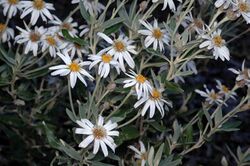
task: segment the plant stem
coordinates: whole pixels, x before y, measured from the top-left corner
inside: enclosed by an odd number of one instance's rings
[[[139,111],[136,116],[133,117],[133,118],[126,122],[118,126],[117,129],[121,128],[131,123],[135,120],[140,116],[141,112]]]
[[[70,81],[68,78],[68,89],[69,97],[71,108],[72,111],[75,117],[76,117],[76,115],[73,103],[71,90]]]
[[[90,110],[92,106],[96,93],[98,88],[99,88],[99,84],[101,79],[101,77],[97,76],[96,83],[96,85],[93,93],[91,97],[88,110],[87,117],[90,118],[90,114],[91,116],[90,111]]]
[[[116,113],[121,107],[121,106],[125,105],[124,104],[131,95],[132,93],[132,91],[130,91],[120,104],[117,108],[116,106],[116,109],[110,113],[108,117],[106,119],[108,120],[111,116],[112,118],[112,115]]]
[[[103,99],[110,91],[108,89],[101,97],[98,101],[96,105],[98,106]]]

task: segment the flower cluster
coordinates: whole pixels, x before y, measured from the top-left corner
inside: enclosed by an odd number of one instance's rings
[[[209,90],[206,85],[204,85],[205,91],[203,91],[196,89],[195,92],[199,94],[203,97],[204,97],[206,102],[210,105],[217,104],[222,104],[227,105],[226,102],[229,98],[236,100],[236,92],[232,91],[226,86],[221,83],[221,81],[217,80],[216,80],[217,84],[216,87],[218,91],[217,92],[213,89]]]
[[[117,146],[113,137],[119,137],[121,128],[137,119],[142,128],[144,124],[143,120],[150,121],[154,118],[164,117],[166,112],[179,107],[171,97],[168,88],[175,90],[175,94],[184,93],[178,83],[185,83],[185,77],[192,74],[198,74],[196,59],[206,59],[210,57],[200,53],[209,54],[215,60],[230,61],[231,57],[226,40],[228,36],[224,35],[222,24],[230,19],[226,18],[218,19],[223,10],[230,10],[238,17],[242,16],[246,23],[250,24],[250,0],[216,0],[214,4],[216,8],[220,8],[212,19],[208,22],[204,21],[201,16],[195,17],[191,7],[186,3],[182,4],[182,0],[151,0],[152,5],[147,12],[147,2],[140,3],[140,9],[136,11],[136,0],[134,8],[131,8],[129,14],[126,13],[125,2],[116,1],[118,8],[109,13],[109,8],[113,1],[109,1],[106,6],[99,1],[85,0],[72,0],[70,5],[75,6],[75,10],[64,19],[57,18],[54,5],[43,0],[24,1],[14,0],[0,0],[6,22],[0,23],[0,44],[7,42],[9,46],[17,47],[17,54],[22,56],[12,63],[24,63],[20,59],[25,56],[39,59],[35,64],[39,67],[45,62],[51,62],[44,67],[48,68],[51,76],[59,76],[67,78],[70,105],[72,113],[67,112],[73,121],[81,127],[75,128],[75,133],[85,136],[78,146],[82,148],[93,147],[93,154],[97,154],[100,149],[107,158],[109,147],[114,153]],[[230,89],[216,79],[216,89],[210,89],[204,84],[204,91],[196,89],[195,92],[204,98],[207,105],[227,106],[227,99],[236,99],[235,88]],[[250,69],[246,68],[244,60],[241,70],[230,68],[233,73],[237,75],[236,82],[239,87],[250,86]],[[83,110],[78,116],[75,112],[71,89],[82,95],[82,89],[86,90],[88,96],[79,97],[85,102]],[[131,145],[127,147],[135,152],[135,158],[141,160],[141,166],[146,165],[149,153],[142,141],[139,141],[140,150]],[[129,108],[138,114],[119,126],[119,122],[127,120],[125,114],[117,118],[113,117],[130,98]],[[154,9],[163,4],[162,11],[168,7],[171,12],[164,23],[152,15]],[[24,25],[13,28],[9,23],[18,14]],[[82,14],[85,24],[81,24],[74,20],[73,15],[78,12]],[[11,82],[11,91],[16,93],[14,83],[17,78],[16,74]],[[108,99],[105,103],[103,100],[107,95],[114,96],[114,100]],[[174,142],[173,150],[177,143],[172,136],[167,142]],[[29,69],[29,64],[23,69]],[[112,88],[106,87],[112,83]],[[11,96],[16,100],[16,94]],[[38,62],[45,57],[45,61]],[[78,86],[80,82],[84,87]],[[177,130],[175,124],[173,130]],[[177,133],[181,133],[181,127]]]

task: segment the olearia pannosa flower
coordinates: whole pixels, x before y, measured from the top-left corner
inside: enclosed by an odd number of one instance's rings
[[[219,80],[216,80],[217,84],[216,88],[219,90],[218,94],[225,98],[229,98],[227,99],[231,98],[235,100],[237,99],[235,97],[237,96],[236,92],[232,91],[226,86],[222,84]]]
[[[168,7],[167,6],[169,6],[169,8],[173,11],[177,10],[176,9],[175,5],[173,0],[164,0],[163,6],[162,10],[164,10]],[[160,0],[152,0],[153,3],[155,3],[159,1]],[[178,1],[182,3],[182,0],[178,0]]]
[[[224,9],[228,9],[231,4],[232,4],[232,0],[216,0],[215,5],[215,7],[219,8],[223,6]]]
[[[105,6],[99,2],[92,0],[82,0],[84,6],[88,12],[92,15],[96,14],[97,15],[98,13],[102,13],[100,12],[105,9]],[[80,2],[80,0],[72,0],[72,4],[75,4]]]
[[[94,78],[85,70],[81,67],[88,65],[88,63],[84,62],[82,62],[78,59],[72,61],[70,57],[67,52],[62,53],[64,54],[58,52],[57,55],[63,60],[65,64],[63,65],[59,65],[53,66],[48,69],[52,70],[56,70],[50,74],[53,76],[57,75],[64,76],[69,75],[70,83],[71,87],[74,88],[76,84],[77,80],[78,77],[82,83],[86,86],[87,86],[87,84],[83,76],[85,76],[89,78],[90,80],[94,80]]]
[[[95,65],[99,64],[98,69],[98,75],[99,75],[104,78],[106,78],[109,74],[112,66],[113,67],[116,69],[116,70],[118,74],[120,74],[120,70],[119,63],[115,60],[114,60],[112,56],[108,54],[103,51],[101,51],[96,55],[89,55],[89,58],[87,58],[93,62],[90,62],[89,69],[93,68]]]
[[[234,7],[233,5],[233,10],[237,12],[237,15],[238,17],[241,16],[244,18],[248,25],[249,23],[250,25],[250,0],[236,0],[234,4],[233,2]]]
[[[153,49],[156,51],[159,44],[160,51],[164,50],[164,46],[163,44],[169,45],[169,40],[170,40],[166,30],[162,29],[160,29],[159,25],[158,27],[158,23],[156,19],[155,18],[153,25],[153,26],[147,22],[145,21],[140,20],[140,23],[146,27],[148,29],[146,30],[138,30],[138,33],[148,36],[145,39],[144,44],[146,48],[153,44]]]
[[[244,85],[250,86],[250,69],[246,68],[245,65],[245,60],[244,60],[241,67],[241,70],[238,70],[231,68],[228,69],[233,72],[235,74],[237,74],[236,80],[237,84],[241,87],[246,86]]]
[[[4,42],[3,43],[7,41],[9,41],[9,40],[14,38],[14,31],[13,29],[6,26],[6,24],[2,23],[0,23],[0,41]]]
[[[7,15],[8,18],[11,18],[16,15],[18,10],[21,11],[21,1],[19,0],[1,0],[0,2],[0,6],[1,4],[3,7],[3,13],[5,17]]]
[[[75,37],[77,35],[78,31],[76,28],[78,27],[78,23],[77,22],[73,22],[73,18],[71,17],[70,17],[66,20],[62,21],[56,16],[52,16],[55,18],[49,22],[55,25],[53,26],[59,35],[63,37],[62,30],[63,29],[67,30],[69,34],[73,37]]]
[[[23,11],[20,17],[22,20],[25,17],[30,13],[31,13],[31,19],[30,21],[31,25],[35,25],[39,17],[41,17],[43,21],[47,22],[47,17],[49,20],[53,20],[53,17],[49,10],[55,10],[52,3],[47,3],[42,0],[34,0],[32,1],[21,1],[21,6],[23,9]]]
[[[149,81],[148,81],[146,77],[141,74],[137,74],[132,70],[130,70],[129,75],[127,72],[126,75],[131,78],[129,78],[122,82],[126,85],[122,86],[125,88],[132,87],[134,87],[137,95],[137,99],[140,99],[142,97],[146,97],[150,94],[149,93],[152,88],[152,87]]]
[[[147,111],[148,109],[149,111],[149,117],[152,118],[154,116],[156,108],[160,113],[162,117],[163,117],[165,113],[165,110],[169,111],[168,106],[171,107],[172,107],[172,103],[171,102],[164,99],[163,99],[162,95],[163,89],[155,89],[155,88],[150,91],[150,95],[146,96],[142,98],[134,104],[134,108],[136,108],[140,106],[141,104],[145,103],[142,109],[141,114],[143,117]],[[165,107],[163,106],[166,105]]]
[[[133,59],[130,54],[130,53],[134,54],[138,54],[137,53],[135,50],[136,47],[133,45],[131,44],[134,42],[127,37],[122,34],[116,39],[113,40],[109,37],[103,33],[99,32],[98,31],[97,35],[102,38],[108,43],[112,46],[110,46],[108,47],[103,49],[103,51],[112,56],[114,56],[114,59],[118,61],[120,65],[122,71],[124,72],[126,71],[124,61],[128,64],[129,67],[133,69],[135,67],[135,63]]]
[[[210,36],[208,35],[202,35],[202,38],[206,40],[205,41],[201,43],[199,47],[201,48],[205,48],[206,46],[209,50],[213,49],[213,55],[215,58],[216,59],[220,58],[223,62],[225,59],[229,61],[230,59],[230,54],[229,50],[225,45],[225,41],[221,36],[221,31],[219,28],[217,31],[213,32]]]
[[[117,123],[113,123],[109,120],[105,125],[104,122],[104,118],[101,116],[100,115],[96,124],[96,126],[87,119],[81,119],[80,121],[78,120],[76,121],[77,123],[81,128],[76,128],[75,133],[77,134],[88,135],[79,145],[79,147],[84,148],[85,148],[91,143],[94,141],[93,155],[94,154],[96,154],[99,150],[100,146],[105,157],[108,156],[108,151],[107,146],[111,148],[114,153],[115,151],[116,145],[112,137],[113,136],[119,136],[119,133],[120,132],[112,130],[115,129],[117,127]]]
[[[32,51],[34,56],[37,56],[39,45],[40,47],[41,40],[43,36],[46,32],[46,31],[47,30],[42,27],[35,27],[34,31],[33,29],[32,31],[25,23],[25,26],[26,30],[19,27],[16,28],[22,33],[15,37],[15,39],[18,44],[22,44],[24,43],[26,44],[24,52],[26,54],[30,51]]]
[[[220,95],[217,93],[216,93],[214,89],[208,90],[207,86],[205,85],[204,84],[205,91],[203,91],[196,89],[195,92],[199,94],[203,97],[204,97],[206,102],[211,105],[215,103],[218,104],[224,103],[223,102],[223,100],[222,100]]]
[[[148,158],[148,154],[146,150],[145,146],[142,141],[139,141],[140,146],[140,150],[139,150],[135,147],[131,145],[127,147],[129,148],[135,152],[135,156],[134,156],[135,158],[140,160],[141,164],[141,166],[145,166],[146,162]]]

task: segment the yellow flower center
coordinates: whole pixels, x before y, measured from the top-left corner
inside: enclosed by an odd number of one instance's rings
[[[102,57],[102,61],[105,63],[110,63],[111,59],[112,61],[112,56],[108,54],[103,54]]]
[[[78,63],[74,62],[73,62],[69,65],[69,69],[73,72],[78,72],[80,69],[80,67]]]
[[[8,0],[8,3],[11,5],[15,5],[20,1],[18,0]]]
[[[229,91],[229,90],[226,86],[222,85],[222,88],[223,92],[228,93]]]
[[[239,3],[238,6],[240,11],[243,12],[249,12],[250,10],[250,5],[246,3]]]
[[[56,40],[51,36],[47,36],[46,40],[49,45],[54,46],[56,45]]]
[[[44,8],[45,4],[43,0],[34,0],[33,3],[33,7],[38,10],[42,10]]]
[[[68,23],[62,23],[61,26],[62,29],[67,29],[65,30],[71,31],[72,29],[71,25]]]
[[[146,81],[146,77],[142,76],[144,75],[138,74],[136,77],[136,81],[140,83],[144,83]]]
[[[222,46],[223,42],[223,40],[221,36],[218,35],[213,38],[213,43],[214,41],[215,46],[219,47]]]
[[[154,89],[151,94],[151,97],[155,100],[160,99],[161,95],[161,94],[158,90]]]
[[[123,52],[125,49],[125,44],[121,41],[115,41],[114,43],[114,47],[117,52]]]
[[[163,36],[163,34],[159,28],[157,28],[153,30],[153,37],[157,39],[161,39]]]
[[[95,139],[104,139],[102,138],[106,137],[107,133],[105,128],[99,126],[94,128],[93,127],[92,133],[93,131],[93,135]]]
[[[214,100],[215,100],[219,97],[218,96],[215,92],[211,92],[213,93],[210,93],[210,97]]]
[[[40,36],[41,37],[39,33],[33,32],[31,32],[29,37],[32,42],[36,42],[40,40]]]
[[[6,25],[2,23],[0,23],[0,33],[4,32],[6,28]]]

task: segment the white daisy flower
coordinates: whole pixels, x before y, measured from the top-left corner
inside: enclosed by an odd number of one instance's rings
[[[32,1],[21,1],[21,5],[23,9],[23,12],[20,17],[22,19],[26,16],[31,13],[31,18],[30,23],[33,25],[35,25],[39,17],[41,16],[42,20],[46,22],[47,22],[47,17],[49,20],[53,20],[53,17],[49,10],[55,10],[52,3],[47,3],[42,0],[34,0]]]
[[[235,97],[237,96],[236,92],[231,91],[228,87],[224,85],[218,80],[216,80],[217,84],[216,88],[220,91],[217,93],[223,97],[227,98],[231,98],[235,100],[237,99]]]
[[[129,148],[135,152],[135,156],[134,156],[135,158],[140,160],[141,162],[141,166],[145,166],[146,162],[148,158],[148,154],[146,150],[145,146],[142,141],[139,141],[140,146],[140,150],[139,150],[135,147],[131,145],[127,147]]]
[[[14,38],[14,31],[13,29],[6,26],[6,24],[2,23],[0,23],[0,39],[3,43],[10,40],[10,39]]]
[[[215,5],[215,7],[219,8],[223,6],[224,9],[230,8],[228,7],[232,4],[232,0],[216,0]]]
[[[83,36],[84,35],[88,32],[89,32],[89,27],[86,25],[81,25],[79,28],[81,31],[79,35],[79,36]]]
[[[87,11],[92,15],[96,14],[96,15],[101,12],[101,11],[105,9],[105,6],[98,2],[93,0],[82,0],[84,6]],[[80,2],[80,0],[72,0],[72,4],[75,4]]]
[[[115,60],[114,60],[112,56],[102,51],[101,51],[96,55],[90,55],[88,59],[89,59],[93,62],[90,63],[89,69],[93,68],[93,67],[99,63],[98,71],[98,75],[102,76],[100,77],[106,78],[110,72],[111,67],[114,67],[119,75],[120,73],[119,63]]]
[[[236,0],[234,4],[233,10],[236,11],[237,11],[237,15],[238,17],[241,16],[244,18],[248,25],[250,22],[250,0]]]
[[[99,150],[100,146],[105,157],[108,156],[108,151],[107,146],[111,148],[114,153],[115,151],[116,145],[112,137],[110,136],[119,136],[119,132],[117,131],[112,131],[117,127],[117,123],[113,123],[109,120],[105,125],[104,122],[104,118],[101,116],[99,116],[98,120],[96,125],[92,124],[89,120],[85,119],[78,120],[77,123],[81,128],[76,128],[75,133],[78,134],[88,135],[79,145],[79,147],[84,148],[86,148],[90,143],[94,141],[93,154],[96,154]]]
[[[160,112],[162,117],[163,117],[165,113],[165,109],[168,111],[168,106],[171,107],[172,107],[172,103],[169,101],[164,100],[162,96],[163,89],[152,89],[149,96],[146,96],[142,98],[134,104],[134,108],[136,108],[140,106],[141,104],[145,103],[142,110],[141,114],[143,117],[149,108],[150,114],[149,112],[149,117],[151,118],[153,117],[155,113],[155,109],[156,109]],[[165,108],[164,107],[164,105],[167,105]]]
[[[135,87],[136,95],[137,93],[137,98],[140,99],[142,97],[147,97],[149,93],[152,88],[152,87],[149,81],[148,81],[146,77],[141,74],[136,74],[134,71],[130,70],[129,74],[125,73],[126,75],[130,77],[130,78],[122,82],[126,85],[122,86],[125,88],[131,87]]]
[[[205,91],[203,91],[196,89],[195,92],[199,94],[203,97],[207,99],[204,100],[210,104],[216,103],[217,104],[221,104],[223,102],[220,95],[213,90],[215,89],[209,90],[208,89],[206,85],[204,85]]]
[[[18,0],[1,0],[0,3],[1,6],[2,4],[3,8],[3,12],[4,16],[9,15],[6,17],[10,18],[11,18],[11,17],[16,15],[18,10],[20,11],[21,9],[20,3],[22,3]]]
[[[52,33],[48,32],[50,33],[47,33],[43,36],[42,41],[42,52],[43,52],[48,49],[49,49],[49,54],[50,52],[51,57],[56,57],[56,53],[60,51],[61,50],[66,47],[67,43],[61,41],[52,31]]]
[[[35,27],[34,31],[33,29],[32,31],[25,23],[25,26],[26,30],[19,27],[16,28],[22,33],[15,37],[16,42],[20,44],[24,43],[26,44],[24,53],[26,54],[30,51],[33,51],[33,55],[36,56],[37,56],[39,45],[40,45],[42,36],[45,34],[46,31],[47,30],[42,27]]]
[[[162,10],[164,10],[168,7],[167,6],[169,6],[169,8],[173,11],[177,10],[176,9],[175,5],[173,1],[174,0],[164,0],[164,2]],[[159,1],[160,0],[152,0],[153,3],[155,3]],[[178,1],[182,3],[182,0],[178,0]]]
[[[78,23],[77,22],[73,22],[73,18],[71,17],[64,21],[61,21],[58,17],[54,16],[54,20],[53,20],[49,22],[55,25],[54,27],[59,34],[59,35],[63,37],[63,35],[61,31],[63,29],[64,29],[68,30],[69,34],[74,37],[75,36],[77,35],[78,31],[76,28],[78,27]]]
[[[244,85],[250,86],[250,69],[246,68],[245,67],[245,59],[242,64],[241,70],[238,70],[231,68],[228,69],[233,72],[233,73],[239,75],[236,78],[237,84],[240,86],[246,86]]]
[[[65,65],[59,65],[48,68],[51,70],[56,70],[50,74],[54,76],[57,75],[64,76],[69,75],[70,79],[70,83],[72,88],[74,88],[76,84],[77,78],[79,78],[82,83],[86,86],[87,86],[87,84],[83,76],[85,76],[89,78],[90,80],[94,80],[94,79],[87,71],[82,68],[84,66],[88,64],[86,62],[82,62],[77,59],[72,61],[67,52],[64,52],[64,54],[58,52],[57,55],[64,61]]]
[[[127,64],[128,64],[130,68],[134,68],[135,67],[135,63],[133,59],[130,54],[130,53],[134,54],[138,54],[137,53],[135,50],[136,47],[132,45],[130,45],[134,42],[127,37],[123,35],[119,35],[119,37],[118,38],[113,40],[103,33],[99,32],[98,31],[97,35],[104,39],[104,40],[110,44],[112,45],[107,48],[103,49],[108,54],[115,57],[114,58],[114,59],[119,61],[120,66],[122,71],[124,72],[126,71],[124,63],[124,59]]]
[[[164,50],[163,42],[164,43],[167,45],[169,45],[169,40],[170,40],[166,30],[162,29],[160,29],[159,25],[158,27],[158,23],[156,19],[155,18],[153,26],[147,22],[145,21],[140,20],[140,23],[145,26],[148,30],[139,30],[138,33],[148,36],[145,39],[144,44],[146,48],[153,44],[153,49],[156,51],[159,44],[160,51]]]
[[[218,29],[218,30],[212,33],[211,36],[206,35],[202,35],[202,38],[206,40],[205,41],[201,43],[199,47],[202,48],[206,47],[210,50],[213,49],[213,56],[216,58],[214,59],[218,59],[218,56],[223,62],[225,59],[229,61],[230,59],[230,54],[229,50],[225,45],[225,41],[221,36],[221,29]]]

